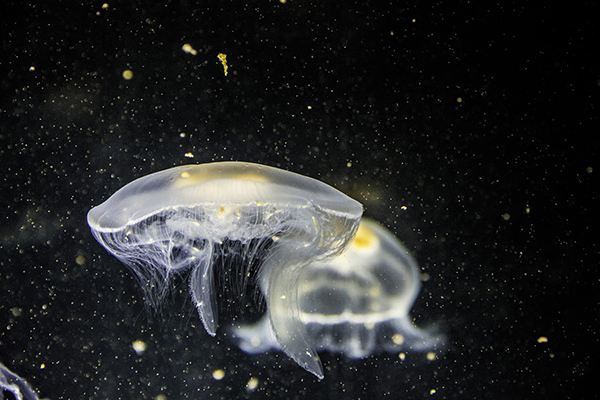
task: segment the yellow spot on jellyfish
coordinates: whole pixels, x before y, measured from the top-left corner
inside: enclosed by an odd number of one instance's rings
[[[308,177],[264,165],[238,162],[221,162],[177,167],[140,178],[121,188],[102,204],[89,210],[87,221],[95,238],[112,254],[130,267],[140,280],[150,303],[157,303],[167,290],[169,274],[189,271],[192,300],[207,332],[214,336],[217,329],[217,289],[213,275],[223,273],[223,254],[234,254],[237,263],[243,260],[243,271],[239,274],[240,286],[244,287],[252,283],[250,267],[257,264],[256,282],[267,303],[267,318],[278,346],[301,366],[323,379],[322,365],[316,354],[314,339],[310,337],[300,316],[308,311],[298,296],[302,273],[310,263],[326,262],[342,253],[355,235],[362,213],[362,205],[327,184]]]

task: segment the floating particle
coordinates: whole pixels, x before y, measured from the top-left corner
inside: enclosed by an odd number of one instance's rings
[[[220,53],[217,56],[221,62],[223,66],[224,71],[224,75],[227,76],[228,74],[228,67],[227,63],[226,54]]]

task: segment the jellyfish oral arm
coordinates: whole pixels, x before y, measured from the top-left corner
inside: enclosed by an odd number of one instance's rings
[[[284,249],[271,256],[267,262],[263,265],[262,288],[267,293],[268,309],[268,314],[271,327],[277,341],[282,350],[302,367],[313,374],[319,379],[324,379],[323,367],[315,347],[311,342],[305,326],[301,320],[298,305],[298,292],[297,288],[299,275],[303,265],[295,257],[298,253],[288,253]]]
[[[208,245],[191,272],[190,287],[193,302],[197,308],[199,315],[206,330],[211,336],[215,336],[217,328],[218,312],[216,300],[216,291],[213,277],[212,258],[212,247]]]

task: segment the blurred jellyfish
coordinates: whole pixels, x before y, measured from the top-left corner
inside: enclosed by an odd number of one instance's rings
[[[299,301],[300,319],[307,329],[310,339],[317,349],[341,353],[350,358],[365,358],[377,352],[426,351],[438,349],[443,345],[444,337],[430,330],[425,330],[415,327],[410,320],[408,313],[417,296],[420,286],[420,274],[417,264],[404,247],[388,230],[372,220],[363,219],[354,238],[345,252],[336,258],[313,262],[301,271],[298,297]],[[260,353],[272,349],[280,349],[267,319],[263,318],[255,325],[233,327],[233,334],[242,350],[248,353]]]
[[[308,264],[334,257],[342,253],[355,234],[362,214],[362,205],[326,184],[311,178],[264,165],[236,162],[217,163],[176,167],[140,178],[123,187],[102,204],[90,210],[87,219],[95,238],[111,253],[131,268],[140,278],[149,300],[158,299],[166,289],[170,274],[191,269],[190,288],[193,301],[208,334],[215,335],[217,327],[217,289],[213,275],[221,273],[223,254],[234,254],[233,260],[244,265],[238,285],[242,289],[251,282],[251,265],[258,264],[257,280],[267,303],[267,316],[279,347],[305,369],[323,379],[322,366],[311,339],[299,317],[298,289],[299,275]]]
[[[39,398],[25,380],[12,372],[2,364],[0,362],[0,399],[4,399],[5,392],[11,393],[14,398],[18,400],[36,400]]]

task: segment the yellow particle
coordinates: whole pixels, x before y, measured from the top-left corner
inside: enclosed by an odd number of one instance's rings
[[[505,212],[502,216],[502,218],[506,221],[508,221],[510,218],[510,214],[506,213]]]
[[[408,208],[408,207],[404,205],[400,207],[402,211],[403,210],[407,210]]]
[[[108,9],[109,5],[108,3],[105,3],[102,5],[102,9]]]
[[[82,255],[78,255],[75,260],[78,265],[80,265],[80,266],[85,264],[85,257]]]
[[[255,390],[258,386],[259,382],[258,378],[255,377],[251,377],[247,383],[246,387],[247,389],[247,390],[251,391]]]
[[[124,72],[123,70],[122,76],[125,80],[129,80],[132,79],[133,75],[133,72],[130,70],[125,70]]]
[[[188,158],[192,158],[195,156],[190,152],[186,153],[183,155]]]
[[[426,356],[427,358],[427,360],[432,361],[436,359],[436,354],[433,352],[428,352]]]
[[[279,0],[281,4],[286,4],[287,0]]]
[[[436,390],[435,389],[431,389],[430,391],[430,395],[432,395],[436,393]]]
[[[146,343],[144,341],[140,340],[137,340],[132,343],[132,346],[137,355],[141,355],[146,351],[147,347]]]
[[[213,372],[213,377],[215,380],[219,380],[223,379],[225,375],[225,371],[221,369],[219,369],[214,371]]]
[[[459,103],[462,103],[462,99],[463,98],[459,97],[455,100]]]
[[[182,46],[182,50],[188,54],[197,55],[198,52],[189,44],[185,44]]]
[[[537,340],[538,343],[546,343],[548,342],[548,338],[544,336],[540,336]]]
[[[406,354],[402,352],[403,353],[399,353],[398,357],[402,360],[405,360],[406,358]]]
[[[155,397],[155,400],[167,400],[167,396],[163,394],[160,394]]]
[[[223,66],[224,71],[224,75],[227,76],[228,74],[228,69],[226,55],[227,54],[219,53],[217,56],[221,62]]]
[[[350,162],[349,163],[348,161],[347,166],[349,169],[352,165],[352,163]]]
[[[29,69],[29,71],[35,71],[35,67],[33,66],[32,65]]]

